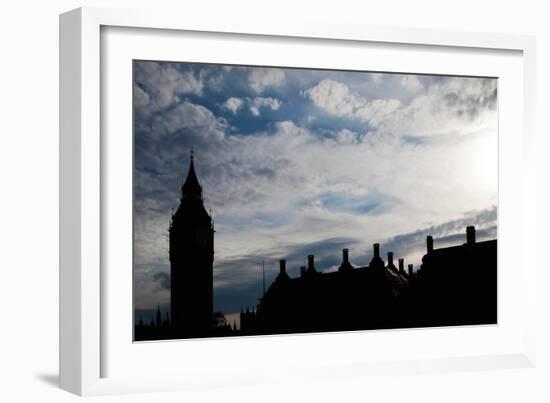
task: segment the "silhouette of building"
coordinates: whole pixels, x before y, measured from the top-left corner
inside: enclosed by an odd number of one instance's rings
[[[210,335],[213,325],[213,271],[214,249],[214,229],[212,219],[204,207],[202,195],[202,189],[195,172],[193,155],[191,154],[187,177],[181,189],[180,205],[172,217],[169,229],[169,251],[171,283],[171,325],[174,337],[198,337]]]
[[[434,249],[432,236],[427,237],[427,253],[423,256],[420,268],[416,274],[414,285],[411,289],[411,299],[414,304],[415,313],[414,318],[424,326],[464,325],[469,324],[491,324],[497,322],[497,240],[476,242],[476,228],[470,225],[466,230],[466,243],[457,246]]]
[[[300,275],[293,279],[287,274],[286,260],[280,259],[278,275],[266,291],[264,282],[263,293],[256,307],[240,309],[240,330],[228,323],[222,312],[213,312],[213,287],[214,229],[212,220],[204,206],[201,187],[195,171],[192,153],[188,173],[181,190],[180,205],[171,218],[169,229],[169,251],[171,283],[170,315],[163,320],[159,305],[148,323],[140,318],[135,327],[135,340],[155,340],[198,337],[356,330],[478,324],[492,324],[497,322],[497,240],[476,242],[476,232],[473,226],[466,228],[466,242],[460,245],[435,249],[433,237],[427,236],[426,253],[417,272],[410,263],[406,272],[404,259],[400,257],[396,268],[393,251],[387,253],[387,263],[380,257],[380,244],[373,244],[373,257],[367,266],[354,267],[350,262],[348,249],[342,250],[342,261],[337,270],[332,272],[321,272],[316,269],[314,255],[307,256],[307,265],[300,267]]]
[[[358,330],[392,328],[496,323],[497,316],[496,295],[497,240],[475,243],[475,227],[468,227],[466,244],[438,249],[433,249],[433,237],[427,236],[427,251],[420,268],[415,274],[412,263],[405,272],[404,259],[400,258],[396,267],[393,261],[393,252],[388,252],[386,264],[379,255],[379,244],[373,244],[373,257],[368,266],[354,268],[349,261],[349,250],[344,248],[341,266],[335,272],[321,273],[316,270],[313,255],[309,255],[307,268],[302,268],[300,277],[290,278],[286,271],[286,260],[280,260],[280,272],[263,297],[255,310],[241,311],[241,334],[260,334]]]
[[[354,268],[349,261],[349,249],[343,249],[342,263],[337,271],[325,273],[316,270],[313,254],[308,256],[306,268],[301,270],[301,276],[291,279],[286,272],[286,260],[280,260],[280,272],[261,300],[255,313],[241,315],[241,330],[246,333],[283,333],[370,329],[391,327],[398,324],[396,315],[398,302],[407,282],[406,277],[393,267],[390,253],[387,267],[379,254],[379,244],[373,244],[373,257],[368,266]]]

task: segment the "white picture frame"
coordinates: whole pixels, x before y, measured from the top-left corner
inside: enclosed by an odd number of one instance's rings
[[[536,231],[535,188],[534,136],[535,48],[534,38],[529,36],[388,28],[309,20],[285,23],[240,19],[214,20],[164,11],[81,8],[61,15],[60,20],[60,384],[62,388],[80,395],[88,395],[167,390],[230,384],[245,385],[267,382],[291,382],[295,379],[334,379],[334,368],[341,375],[366,376],[375,373],[400,373],[534,366],[536,263],[534,254],[527,247]],[[525,321],[511,325],[514,334],[522,336],[503,346],[499,352],[465,348],[466,353],[438,351],[430,354],[400,358],[392,357],[370,360],[360,356],[342,361],[330,356],[317,357],[314,349],[308,351],[309,340],[315,345],[337,345],[343,340],[352,345],[376,338],[401,342],[406,335],[403,331],[349,334],[242,338],[230,341],[213,340],[191,341],[193,351],[220,345],[227,349],[250,350],[250,359],[234,364],[233,369],[223,367],[211,372],[207,382],[202,375],[209,372],[208,361],[193,375],[188,369],[199,361],[196,357],[185,363],[171,363],[171,370],[159,376],[125,373],[125,368],[110,372],[105,364],[117,345],[113,345],[105,329],[110,304],[104,280],[106,242],[102,230],[107,218],[102,212],[104,192],[110,173],[105,162],[105,145],[110,143],[101,136],[107,129],[102,112],[102,93],[107,91],[102,80],[102,48],[102,30],[107,27],[192,32],[196,35],[216,33],[218,37],[236,35],[253,37],[257,41],[291,41],[306,44],[311,40],[329,41],[335,47],[351,44],[375,43],[379,46],[397,45],[441,49],[465,49],[481,55],[493,52],[514,52],[522,68],[510,71],[521,84],[520,99],[521,108],[520,131],[509,143],[501,144],[500,157],[502,166],[513,166],[518,173],[514,178],[499,175],[504,204],[510,208],[499,210],[499,229],[502,218],[511,220],[507,231],[515,235],[499,234],[518,244],[516,249],[499,247],[499,265],[505,261],[519,262],[523,280],[516,285],[520,294]],[[436,340],[441,337],[458,338],[478,337],[472,329],[418,330],[415,337]],[[289,347],[302,352],[286,362],[267,357],[261,364],[257,355],[263,351]],[[502,328],[480,330],[484,337],[504,336]],[[519,147],[524,158],[508,163],[508,154]],[[169,343],[157,343],[146,355],[163,344],[164,352],[180,347]],[[508,196],[507,189],[518,184],[521,189],[517,196]],[[262,372],[254,371],[254,365],[263,365]]]

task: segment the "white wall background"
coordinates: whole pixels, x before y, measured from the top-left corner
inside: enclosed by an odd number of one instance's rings
[[[426,0],[408,1],[386,0],[369,2],[340,0],[331,2],[278,0],[270,2],[221,1],[161,1],[123,0],[110,2],[59,0],[54,1],[12,0],[1,5],[0,42],[0,190],[0,401],[61,402],[77,400],[74,396],[57,389],[58,323],[58,14],[81,5],[95,5],[117,7],[159,7],[177,4],[189,13],[214,13],[231,17],[231,13],[246,13],[252,18],[275,18],[283,22],[289,18],[298,19],[306,15],[367,24],[530,34],[537,35],[538,91],[537,95],[539,179],[538,216],[541,224],[538,235],[540,274],[539,283],[544,292],[549,281],[544,253],[548,236],[543,233],[543,224],[548,224],[548,159],[550,125],[547,118],[550,105],[545,92],[550,89],[550,31],[544,1],[526,0],[513,2],[469,0],[448,2]],[[539,292],[540,322],[538,354],[539,362],[536,369],[490,371],[473,373],[379,377],[328,384],[311,384],[288,388],[279,386],[243,389],[233,388],[219,390],[92,398],[96,400],[123,402],[159,401],[290,401],[369,401],[378,402],[395,401],[450,402],[505,401],[550,402],[550,392],[547,384],[550,379],[550,297]]]

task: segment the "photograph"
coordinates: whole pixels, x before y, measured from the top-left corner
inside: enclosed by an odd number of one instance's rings
[[[393,72],[317,69],[286,66],[254,66],[136,59],[132,61],[133,123],[133,342],[219,337],[235,337],[452,326],[497,325],[498,131],[498,77],[431,75],[414,72]]]

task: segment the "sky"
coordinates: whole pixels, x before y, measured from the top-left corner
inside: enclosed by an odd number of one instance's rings
[[[465,242],[465,226],[476,225],[478,240],[497,238],[498,139],[497,80],[492,78],[462,77],[182,63],[134,61],[133,103],[134,113],[134,305],[137,315],[147,320],[158,304],[164,312],[169,310],[168,227],[172,209],[178,209],[180,188],[187,174],[191,147],[205,203],[215,224],[214,309],[229,315],[256,305],[262,292],[262,260],[265,264],[267,287],[278,273],[278,259],[286,258],[288,275],[296,277],[308,254],[314,254],[318,271],[334,271],[341,262],[341,250],[348,247],[352,265],[368,266],[374,242],[379,242],[383,259],[389,250],[417,268],[425,251],[425,237],[432,234],[436,248]]]

